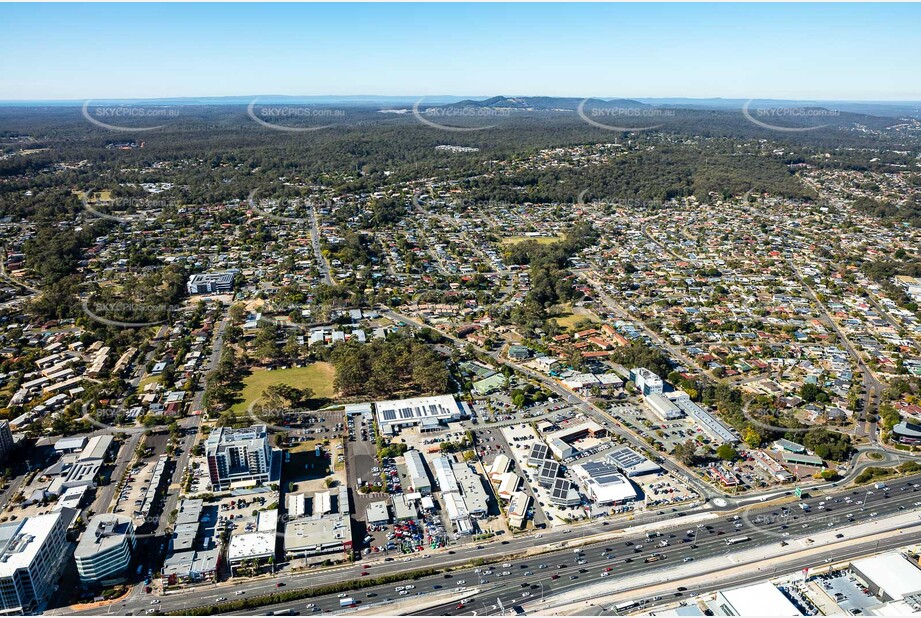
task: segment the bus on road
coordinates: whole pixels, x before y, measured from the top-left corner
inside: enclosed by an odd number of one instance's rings
[[[639,601],[627,601],[614,606],[615,611],[619,614],[635,608],[639,606]]]

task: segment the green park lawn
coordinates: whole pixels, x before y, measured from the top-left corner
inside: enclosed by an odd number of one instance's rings
[[[231,406],[235,413],[244,413],[252,403],[257,402],[265,389],[272,385],[285,384],[298,388],[308,387],[312,389],[316,398],[329,399],[334,396],[333,382],[335,374],[334,368],[330,363],[318,362],[304,367],[273,370],[256,370],[244,379],[244,387],[241,394],[243,400]]]

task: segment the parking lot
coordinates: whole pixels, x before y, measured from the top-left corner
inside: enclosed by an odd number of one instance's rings
[[[665,421],[660,418],[647,406],[641,403],[625,402],[617,402],[610,409],[610,413],[643,437],[651,436],[664,445],[664,449],[669,452],[678,444],[702,436],[704,443],[709,443],[709,439],[702,429],[691,419],[687,417],[673,420]]]
[[[258,510],[263,510],[267,505],[278,502],[278,493],[265,488],[259,488],[251,490],[241,490],[235,491],[233,496],[226,496],[213,504],[209,504],[209,508],[215,509],[216,516],[215,527],[215,533],[219,534],[226,530],[232,535],[254,532],[257,518],[255,514]]]
[[[113,507],[115,513],[130,514],[139,509],[143,504],[155,466],[156,460],[149,459],[141,462],[128,470],[120,492],[115,495]]]
[[[862,613],[867,613],[871,610],[881,605],[880,601],[861,584],[857,578],[848,571],[837,571],[815,578],[814,582],[823,588],[827,595],[845,611],[853,615],[858,615]]]
[[[672,506],[676,504],[697,499],[697,494],[684,483],[677,480],[665,472],[653,475],[634,476],[631,480],[638,485],[645,497],[645,507],[649,509],[665,506]]]

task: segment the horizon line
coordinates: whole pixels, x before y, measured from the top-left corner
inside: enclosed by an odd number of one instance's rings
[[[511,99],[522,98],[576,99],[585,100],[649,100],[720,101],[728,102],[763,101],[868,104],[921,104],[921,99],[827,99],[810,97],[796,98],[754,97],[750,98],[718,96],[702,97],[692,97],[679,95],[650,97],[646,96],[596,95],[586,97],[575,95],[546,95],[542,94],[520,95],[497,95],[407,94],[403,95],[373,94],[234,94],[230,95],[174,95],[147,97],[116,96],[93,98],[64,98],[0,99],[0,105],[9,104],[33,104],[48,103],[81,105],[92,101],[106,102],[121,101],[143,102],[193,100],[277,98],[298,99],[320,98],[337,99],[414,99],[418,100],[431,99],[484,100],[499,97]]]

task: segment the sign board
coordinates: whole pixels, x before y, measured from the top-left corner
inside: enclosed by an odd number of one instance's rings
[[[794,489],[794,494],[797,498],[801,498],[803,491],[802,493],[802,488],[798,487]]]

